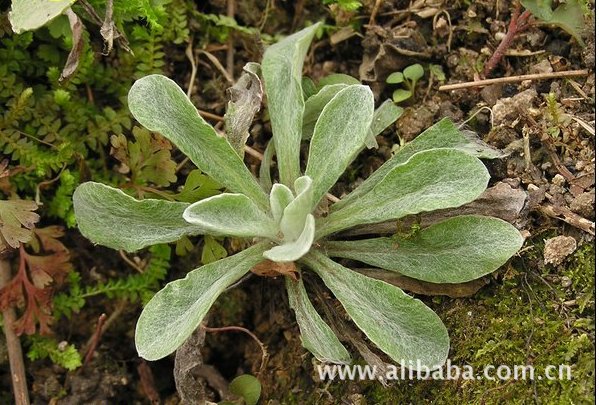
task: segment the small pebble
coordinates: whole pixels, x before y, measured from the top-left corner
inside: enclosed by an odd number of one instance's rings
[[[577,247],[576,241],[573,237],[560,235],[546,241],[544,252],[544,264],[551,264],[556,266],[562,263],[566,257],[573,253]]]

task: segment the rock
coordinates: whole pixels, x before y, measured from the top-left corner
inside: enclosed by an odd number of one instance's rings
[[[592,192],[584,192],[579,195],[575,197],[570,205],[570,209],[574,212],[584,217],[589,218],[594,218],[595,193],[591,191]]]
[[[529,110],[527,109],[533,105],[533,102],[537,96],[537,91],[532,88],[517,94],[512,97],[499,99],[492,109],[495,121],[495,125],[505,125],[510,123],[518,117],[520,113]]]
[[[531,67],[530,72],[532,74],[536,74],[551,73],[553,72],[553,68],[549,60],[547,59],[543,59],[542,61],[536,64]]]
[[[564,260],[564,259],[575,251],[577,247],[576,241],[573,237],[561,235],[550,239],[545,242],[544,257],[544,264],[560,265]]]

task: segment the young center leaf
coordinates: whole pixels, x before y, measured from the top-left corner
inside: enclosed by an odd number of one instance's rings
[[[201,118],[197,110],[178,85],[170,79],[161,75],[148,75],[136,81],[129,92],[129,107],[134,117],[147,129],[160,133],[176,145],[181,151],[187,155],[196,166],[220,184],[235,192],[242,193],[254,200],[258,205],[266,209],[268,205],[268,199],[256,180],[244,164],[243,160],[225,138],[218,136],[214,129]]]
[[[274,220],[248,197],[242,194],[223,193],[197,202],[184,209],[183,218],[189,223],[200,226],[209,233],[221,235],[244,237],[254,237],[258,236],[270,238],[274,238],[277,232]]]
[[[317,239],[332,233],[358,225],[380,222],[393,219],[399,219],[407,215],[447,208],[457,207],[474,200],[485,190],[490,177],[484,164],[476,158],[464,152],[453,149],[433,149],[415,154],[407,162],[394,168],[370,191],[357,200],[332,213],[320,222],[317,234]]]
[[[370,340],[399,364],[414,369],[421,367],[436,368],[446,361],[449,349],[449,339],[447,331],[440,318],[430,309],[420,301],[406,294],[399,288],[378,280],[373,279],[350,270],[336,263],[318,251],[312,251],[301,260],[320,276],[326,285],[341,303],[351,318]]]
[[[96,182],[86,182],[77,187],[73,195],[73,205],[79,229],[84,236],[95,243],[115,249],[121,249],[131,252],[151,245],[176,241],[186,235],[195,235],[204,233],[204,229],[196,225],[187,223],[183,218],[183,213],[190,204],[153,199],[137,200],[120,190]]]
[[[373,119],[374,105],[373,94],[367,86],[357,85],[352,85],[338,92],[324,108],[317,121],[311,141],[308,160],[305,174],[313,179],[313,193],[312,208],[316,206],[329,189],[333,186],[341,175],[363,147]]]
[[[349,364],[351,358],[345,347],[341,343],[331,328],[327,325],[314,308],[309,299],[302,280],[295,281],[286,276],[286,286],[288,294],[290,307],[294,310],[297,322],[300,329],[300,336],[303,346],[313,354],[319,361],[340,364]]]
[[[135,338],[136,347],[140,356],[147,360],[158,360],[174,352],[192,333],[199,325],[218,296],[228,287],[244,275],[254,266],[263,260],[262,253],[267,245],[260,244],[249,248],[233,256],[209,264],[189,272],[186,277],[169,283],[152,298],[143,309],[136,327]]]
[[[275,262],[292,262],[298,260],[309,251],[314,240],[315,232],[315,220],[313,214],[308,214],[305,220],[304,228],[296,240],[276,246],[264,253],[264,257]]]
[[[397,272],[416,279],[434,283],[462,283],[477,279],[496,270],[521,249],[523,239],[519,231],[507,222],[496,218],[469,215],[451,218],[435,224],[404,238],[399,236],[350,241],[336,241],[326,242],[323,246],[329,256],[357,260],[384,269]]]
[[[301,76],[304,59],[313,37],[321,23],[317,23],[285,38],[281,41],[268,47],[265,53],[261,64],[265,88],[268,96],[268,107],[272,128],[278,162],[280,179],[282,183],[290,187],[296,178],[300,176],[300,144],[302,136],[302,121],[304,110],[304,101],[301,80]]]

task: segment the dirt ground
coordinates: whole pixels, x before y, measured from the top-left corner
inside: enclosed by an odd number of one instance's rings
[[[239,1],[236,17],[239,24],[256,27],[264,20],[268,34],[286,34],[308,22],[324,19],[332,26],[347,27],[343,33],[323,37],[312,44],[304,73],[315,80],[331,73],[347,73],[372,86],[378,103],[391,96],[395,87],[385,83],[386,76],[416,62],[425,66],[426,76],[418,82],[414,98],[400,104],[406,109],[398,121],[378,137],[379,149],[364,151],[333,191],[338,196],[354,187],[390,157],[396,145],[408,142],[441,118],[448,117],[509,155],[502,159],[486,162],[492,177],[490,185],[523,198],[523,206],[507,209],[510,221],[528,237],[520,253],[501,269],[479,282],[435,290],[426,285],[396,281],[433,308],[447,326],[451,341],[450,358],[452,363],[481,369],[485,364],[530,364],[540,368],[552,364],[571,364],[573,379],[564,381],[392,381],[386,386],[378,382],[321,382],[315,370],[315,359],[302,347],[281,278],[253,277],[220,297],[205,322],[208,327],[241,326],[254,333],[267,349],[268,359],[261,370],[262,348],[247,334],[236,331],[207,332],[201,350],[202,370],[196,381],[203,386],[207,400],[219,402],[227,381],[242,373],[256,375],[262,384],[261,404],[351,404],[432,403],[455,404],[594,403],[595,381],[595,261],[595,65],[593,16],[587,19],[582,47],[562,30],[534,23],[518,37],[488,78],[586,69],[589,73],[575,77],[524,81],[446,91],[438,90],[441,85],[480,80],[482,68],[505,31],[515,7],[508,1],[482,0],[412,1],[367,1],[358,12],[349,12],[314,1],[269,1],[270,13],[264,17],[265,0]],[[119,314],[103,335],[91,364],[71,374],[45,360],[27,363],[32,402],[68,404],[133,403],[179,403],[172,374],[173,357],[148,364],[137,357],[133,341],[134,327],[140,308],[99,299],[90,301],[84,312],[57,325],[73,341],[84,344],[99,312]],[[200,70],[192,99],[198,108],[220,116],[224,114],[226,81],[217,70]],[[75,235],[68,243],[80,250],[76,265],[107,273],[115,264],[103,259],[104,250]],[[259,41],[239,35],[234,37],[236,75],[247,61],[257,61],[262,50]],[[185,87],[191,74],[189,64],[166,51],[168,74]],[[262,152],[271,133],[263,115],[253,125],[249,145]],[[308,287],[320,297],[315,303],[319,310],[341,309],[314,276]],[[179,278],[198,261],[196,253],[174,261],[168,279]],[[226,14],[226,1],[211,0],[202,10]],[[445,75],[444,82],[430,74],[429,65],[438,65]],[[1,376],[0,390],[9,390],[8,377]],[[256,169],[259,161],[246,156],[249,167]],[[229,253],[236,250],[235,241],[228,241]],[[497,199],[493,210],[507,207]],[[349,24],[356,21],[358,32]],[[354,358],[361,357],[354,347]]]

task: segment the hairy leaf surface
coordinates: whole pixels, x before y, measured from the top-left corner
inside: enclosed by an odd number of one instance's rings
[[[208,232],[222,235],[244,237],[252,237],[259,236],[271,238],[275,237],[277,232],[274,221],[270,216],[261,209],[248,197],[242,194],[233,194],[226,193],[214,196],[195,203],[186,208],[183,214],[183,218],[190,223],[199,226]]]
[[[448,118],[444,118],[429,128],[405,146],[370,176],[357,188],[343,199],[332,206],[330,210],[335,211],[356,200],[371,190],[391,171],[398,166],[405,163],[409,159],[416,153],[428,150],[442,148],[452,148],[459,149],[476,157],[493,159],[503,156],[502,152],[495,149],[485,144],[477,138],[475,133],[460,131]]]
[[[417,279],[435,283],[463,283],[479,278],[497,269],[518,251],[522,245],[523,239],[519,231],[507,222],[496,218],[470,215],[451,218],[435,224],[407,237],[396,236],[352,241],[338,241],[328,242],[323,246],[329,256],[346,258],[356,260]]]
[[[152,298],[144,308],[137,323],[135,337],[136,347],[140,356],[147,360],[158,360],[174,352],[192,333],[199,325],[218,296],[228,287],[244,275],[255,265],[263,260],[262,255],[265,244],[251,247],[235,255],[204,266],[189,272],[186,277],[169,283]]]
[[[84,236],[95,243],[115,249],[121,249],[131,252],[151,245],[176,241],[185,235],[195,235],[205,232],[201,227],[187,223],[183,218],[183,212],[190,204],[153,199],[137,200],[118,189],[94,182],[88,182],[78,186],[73,195],[73,203],[79,229]]]
[[[129,92],[129,108],[136,119],[149,130],[159,132],[177,146],[182,152],[186,154],[197,167],[221,184],[234,192],[242,193],[251,198],[258,204],[264,208],[268,207],[268,201],[267,197],[240,157],[226,139],[218,136],[213,128],[202,119],[197,110],[178,85],[172,80],[161,75],[150,75],[136,81]]]
[[[322,278],[326,285],[341,303],[354,322],[368,337],[375,344],[395,361],[413,369],[422,366],[433,368],[441,365],[446,360],[449,349],[449,337],[445,327],[437,315],[419,300],[413,298],[396,287],[381,281],[370,278],[343,267],[317,251],[313,251],[304,257],[303,261]]]
[[[335,183],[364,146],[365,139],[368,135],[373,118],[374,106],[373,94],[367,86],[357,85],[352,85],[338,92],[324,108],[316,124],[311,142],[306,170],[306,175],[311,177],[313,181],[313,192],[312,207],[316,206],[320,200]]]
[[[305,224],[302,233],[297,238],[297,239],[272,248],[264,253],[264,257],[275,262],[292,262],[298,260],[309,251],[314,240],[315,232],[315,220],[313,214],[308,214],[305,220]]]
[[[327,218],[323,219],[319,228],[317,239],[328,234],[362,224],[374,223],[392,219],[398,219],[411,214],[461,206],[475,199],[485,190],[490,177],[484,164],[476,158],[464,152],[453,149],[434,149],[415,154],[405,164],[395,167],[368,193],[341,209],[331,213]]]
[[[346,84],[335,84],[333,85],[328,85],[324,87],[316,94],[308,98],[305,102],[305,106],[303,118],[302,135],[302,139],[310,139],[314,132],[314,128],[318,119],[324,108],[331,100],[338,93],[349,86]]]
[[[320,361],[341,364],[348,364],[351,360],[350,355],[329,326],[324,321],[316,311],[309,299],[302,280],[295,281],[288,277],[285,277],[289,300],[289,304],[295,313],[296,319],[300,329],[300,336],[303,346],[308,350]]]
[[[15,33],[19,34],[25,31],[34,30],[44,25],[48,22],[60,15],[73,4],[77,0],[12,0],[12,4],[11,11],[8,16],[10,22]]]
[[[300,145],[302,134],[302,121],[304,110],[303,90],[301,84],[301,76],[304,59],[313,37],[321,23],[317,23],[285,38],[281,41],[268,47],[265,53],[261,64],[266,92],[268,97],[268,106],[279,169],[280,179],[283,184],[291,186],[296,178],[300,176]]]

